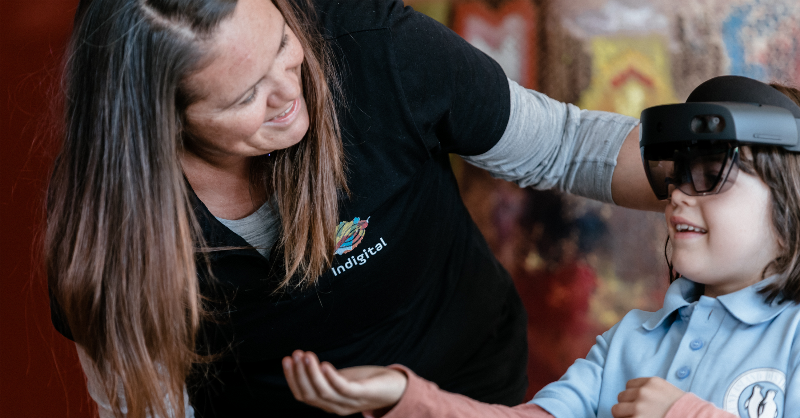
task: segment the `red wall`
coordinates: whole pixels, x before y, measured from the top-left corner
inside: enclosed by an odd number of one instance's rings
[[[73,345],[54,331],[50,324],[45,281],[41,274],[40,261],[34,257],[34,243],[41,227],[43,201],[48,169],[55,150],[54,138],[48,135],[47,129],[58,67],[71,26],[77,0],[2,0],[0,7],[0,220],[0,365],[0,417],[88,417],[93,415]]]

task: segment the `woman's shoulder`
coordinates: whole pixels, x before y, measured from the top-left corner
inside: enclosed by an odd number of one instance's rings
[[[339,1],[329,0],[312,0],[325,38],[335,38],[356,32],[388,29],[399,19],[408,14],[413,13],[413,9],[405,7],[402,1],[396,0],[351,1],[345,0]]]

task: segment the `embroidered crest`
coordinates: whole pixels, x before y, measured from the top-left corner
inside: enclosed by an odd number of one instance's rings
[[[770,368],[759,368],[750,370],[740,375],[729,387],[725,395],[723,407],[725,411],[736,414],[742,418],[784,418],[784,410],[786,377],[782,371]]]

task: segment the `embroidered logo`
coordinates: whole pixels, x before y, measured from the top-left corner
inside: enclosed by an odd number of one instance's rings
[[[369,216],[366,220],[362,220],[358,217],[356,217],[351,221],[343,221],[338,224],[336,234],[336,247],[335,254],[340,255],[348,253],[357,247],[360,243],[365,235],[365,230],[369,223]]]
[[[365,230],[369,224],[369,216],[365,221],[356,216],[352,221],[343,221],[338,224],[336,235],[336,247],[335,254],[340,255],[349,253],[355,249],[362,241],[365,235]],[[342,264],[333,266],[331,270],[334,276],[337,276],[352,268],[366,264],[370,256],[378,255],[377,253],[388,246],[382,237],[378,237],[379,241],[372,246],[366,248],[362,248],[362,253],[357,255],[348,256],[344,261],[338,260],[337,262]]]
[[[759,368],[750,370],[740,375],[729,387],[725,395],[723,407],[725,411],[736,414],[742,418],[782,418],[784,414],[784,395],[786,380],[785,374],[780,370],[769,368]]]

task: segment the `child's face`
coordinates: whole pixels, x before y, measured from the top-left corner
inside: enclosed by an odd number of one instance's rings
[[[693,281],[705,284],[705,296],[714,297],[737,291],[761,280],[763,268],[779,254],[780,246],[772,225],[769,187],[759,178],[741,171],[730,189],[719,194],[704,196],[689,196],[677,189],[673,190],[665,211],[669,234],[673,249],[672,260],[675,270]]]

